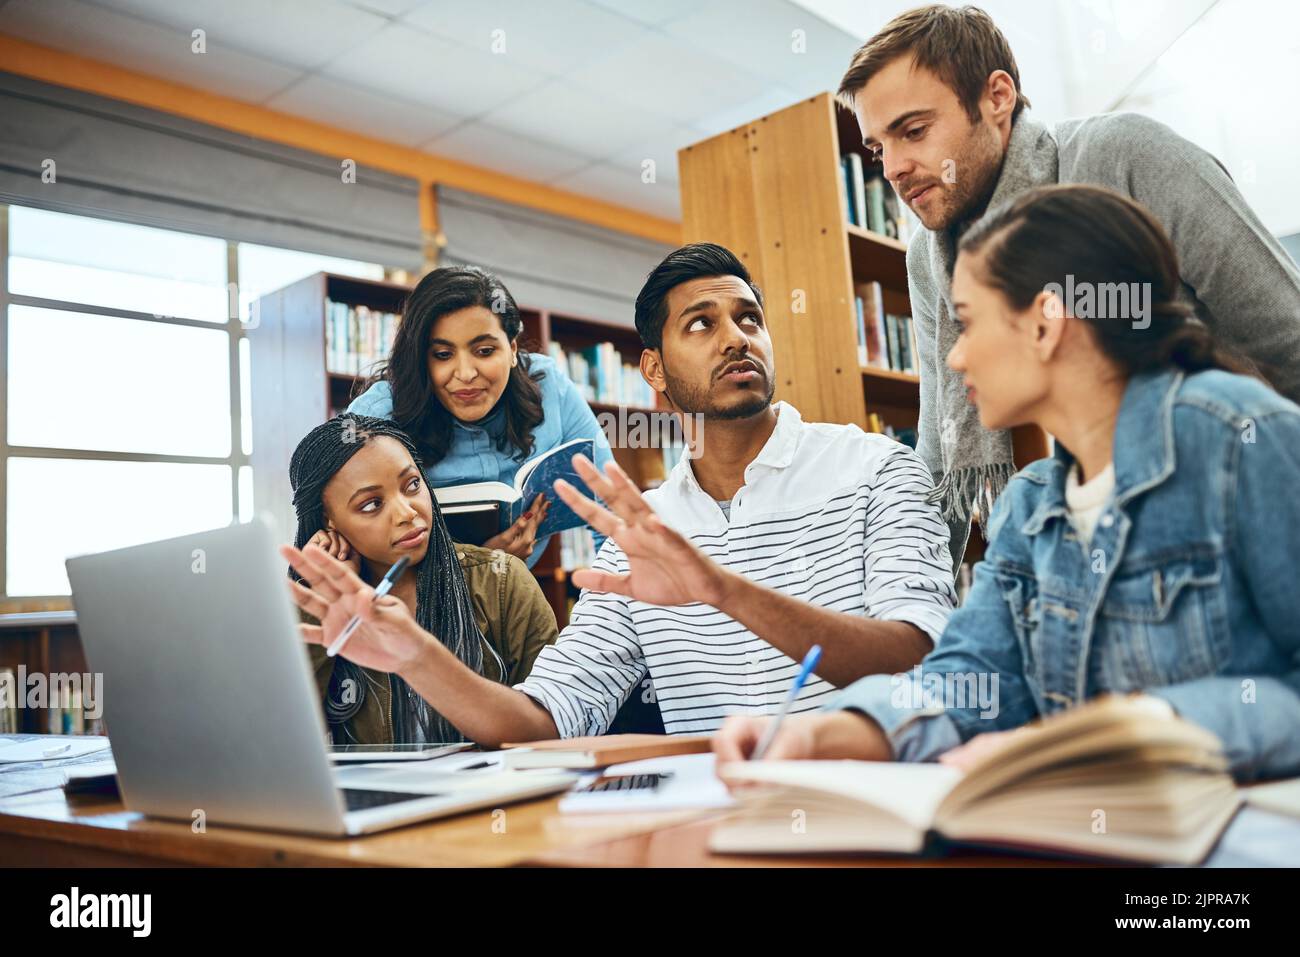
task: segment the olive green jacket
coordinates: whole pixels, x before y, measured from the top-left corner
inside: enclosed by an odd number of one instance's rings
[[[502,676],[495,657],[485,647],[483,657],[484,677],[513,686],[526,679],[540,650],[557,639],[557,621],[536,580],[521,559],[476,546],[456,543],[457,554],[467,582],[479,630],[506,666],[506,675]],[[346,734],[335,733],[335,743],[393,744],[392,689],[387,673],[364,669],[371,679],[360,711],[346,723]],[[322,646],[312,644],[309,649],[322,702],[326,695],[336,659],[327,657]],[[317,623],[312,616],[300,612],[303,621]]]

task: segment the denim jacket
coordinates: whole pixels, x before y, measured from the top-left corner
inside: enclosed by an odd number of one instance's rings
[[[426,478],[431,489],[487,481],[498,481],[511,486],[519,468],[527,460],[574,439],[593,438],[594,464],[601,470],[613,457],[607,437],[577,387],[548,355],[528,353],[530,374],[542,376],[538,383],[541,390],[543,419],[533,430],[533,451],[527,456],[521,456],[513,446],[498,448],[498,437],[505,427],[504,414],[500,404],[481,421],[470,424],[454,421],[452,446],[442,459],[431,465],[425,463]],[[393,407],[391,385],[386,381],[378,381],[350,403],[347,412],[391,419]],[[530,569],[534,566],[549,542],[549,537],[538,541],[526,562]],[[598,551],[605,538],[593,531],[594,548]]]
[[[1069,520],[1063,487],[1074,458],[1058,443],[1054,456],[1031,464],[1015,476],[990,515],[990,542],[965,603],[953,614],[934,650],[910,674],[868,676],[845,689],[828,707],[861,711],[882,725],[899,760],[926,761],[982,732],[1010,729],[1108,692],[1144,691],[1164,699],[1183,717],[1219,735],[1234,774],[1242,780],[1300,773],[1300,439],[1300,408],[1251,378],[1214,370],[1194,374],[1166,371],[1135,376],[1124,391],[1113,447],[1115,489],[1088,544],[1080,539]]]

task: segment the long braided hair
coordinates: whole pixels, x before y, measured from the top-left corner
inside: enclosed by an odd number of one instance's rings
[[[290,461],[290,480],[298,523],[295,544],[300,550],[327,524],[322,494],[329,481],[371,439],[387,435],[403,444],[423,477],[423,464],[410,438],[389,419],[343,413],[315,428],[300,441]],[[483,674],[483,637],[475,620],[470,594],[436,497],[432,495],[432,518],[426,554],[417,569],[416,620],[474,672]],[[397,675],[389,675],[393,696],[394,743],[408,743],[422,739],[429,742],[458,742],[466,738]],[[346,723],[361,710],[373,680],[357,665],[341,657],[336,661],[326,698],[326,718],[333,731],[349,736]],[[301,582],[302,578],[290,567],[289,576]]]

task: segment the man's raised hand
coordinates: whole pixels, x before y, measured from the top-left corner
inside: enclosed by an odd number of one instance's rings
[[[556,480],[555,489],[560,498],[593,528],[616,541],[628,559],[629,571],[623,575],[586,569],[575,572],[572,580],[581,588],[622,594],[651,604],[676,605],[699,602],[716,606],[725,599],[728,573],[683,536],[663,523],[625,472],[614,462],[608,462],[603,476],[582,454],[572,457],[577,473],[606,506],[593,502],[564,480]]]

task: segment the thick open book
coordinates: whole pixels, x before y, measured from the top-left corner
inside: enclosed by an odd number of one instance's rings
[[[917,854],[932,841],[1018,848],[1037,852],[1148,862],[1194,864],[1204,859],[1239,805],[1239,799],[1216,736],[1173,715],[1161,702],[1110,695],[1035,724],[1036,733],[1015,739],[965,773],[945,765],[852,761],[768,761],[728,764],[719,771],[727,783],[759,785],[734,788],[743,808],[712,831],[711,849],[727,853],[876,851]]]
[[[554,448],[525,462],[517,471],[513,486],[500,482],[483,482],[436,488],[434,492],[451,536],[456,541],[479,545],[507,528],[520,517],[524,509],[540,494],[545,494],[550,504],[549,510],[536,535],[538,540],[567,529],[581,526],[586,523],[560,499],[553,487],[555,480],[563,478],[589,498],[595,498],[571,465],[573,456],[580,453],[593,460],[593,440],[577,439]]]

